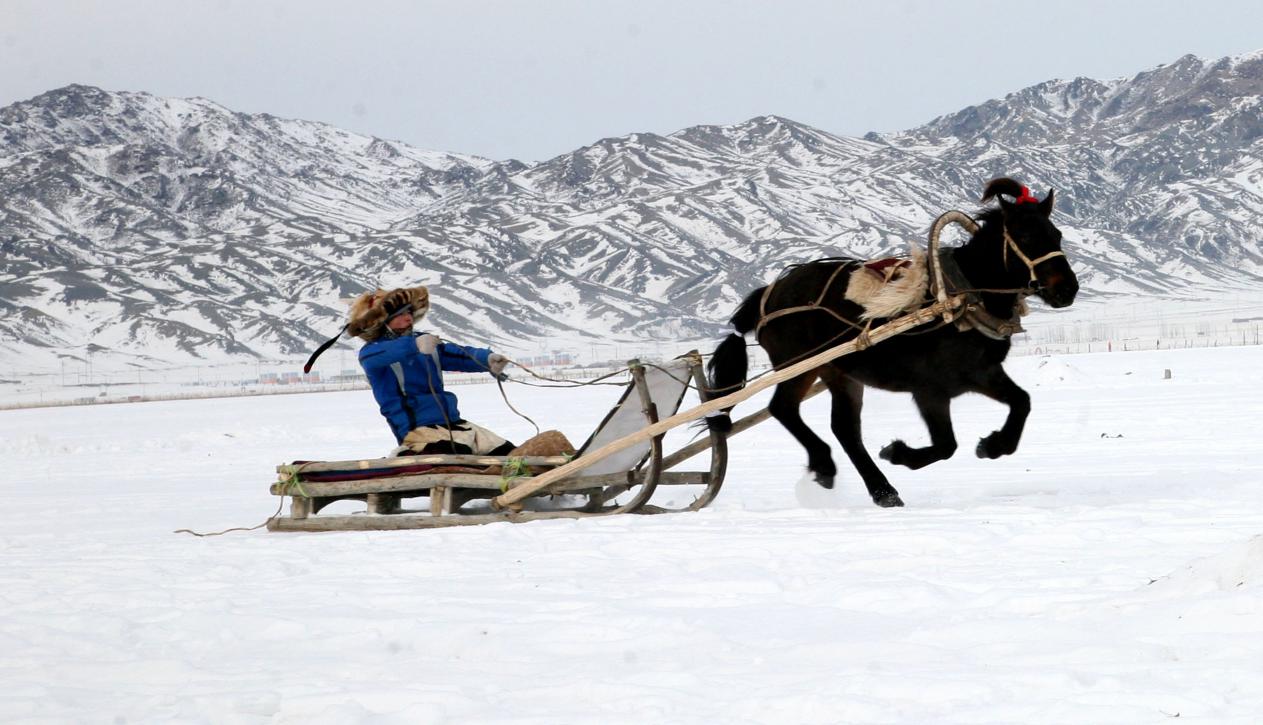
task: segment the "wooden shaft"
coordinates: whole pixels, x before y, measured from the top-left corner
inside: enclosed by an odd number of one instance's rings
[[[756,381],[743,389],[715,399],[660,421],[638,432],[613,441],[570,462],[534,478],[531,482],[508,491],[492,500],[492,509],[498,509],[519,501],[560,479],[569,476],[613,454],[663,433],[675,427],[692,421],[747,399],[767,388],[810,371],[842,356],[861,349],[861,338],[828,349]],[[868,332],[867,339],[871,345],[929,322],[960,304],[958,298],[950,298],[886,323]]]
[[[665,458],[662,465],[664,470],[668,470],[701,453],[711,447],[711,440],[708,436],[692,443],[676,451]],[[770,411],[765,408],[734,422],[731,430],[726,434],[729,438],[747,430],[768,419],[771,415]],[[828,387],[822,382],[817,382],[803,395],[803,401],[825,391]]]

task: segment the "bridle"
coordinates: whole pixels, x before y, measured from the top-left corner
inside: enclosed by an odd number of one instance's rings
[[[1006,224],[1003,232],[1005,243],[1003,250],[1003,263],[1006,270],[1008,266],[1008,250],[1011,248],[1016,256],[1026,265],[1030,273],[1029,286],[1033,288],[1038,287],[1038,280],[1035,270],[1037,265],[1056,257],[1065,257],[1064,252],[1059,250],[1048,253],[1032,260],[1023,252],[1009,233]]]
[[[1064,251],[1053,251],[1032,260],[1023,252],[1016,242],[1008,232],[1007,223],[1002,223],[1005,244],[1002,253],[1004,269],[1008,269],[1008,252],[1010,248],[1027,267],[1030,274],[1028,286],[1032,288],[1038,288],[1038,280],[1035,270],[1037,265],[1056,257],[1065,257]],[[1031,194],[1027,186],[1021,186],[1021,192],[1016,198],[1014,204],[1019,205],[1026,203],[1038,204],[1039,200]]]
[[[1000,221],[1004,242],[1002,247],[1003,267],[1007,271],[1009,248],[1027,266],[1030,275],[1025,289],[982,289],[973,287],[963,274],[950,251],[939,249],[939,238],[942,231],[949,223],[959,224],[970,235],[976,234],[980,227],[974,219],[961,211],[949,211],[939,216],[932,225],[929,236],[930,285],[932,297],[942,304],[955,296],[959,303],[942,314],[944,323],[955,322],[959,330],[973,329],[992,339],[1001,340],[1023,331],[1020,322],[1024,298],[1039,291],[1040,287],[1036,270],[1037,265],[1057,257],[1066,257],[1063,251],[1054,251],[1032,259],[1024,253],[1010,234],[1005,221]],[[981,293],[1016,294],[1011,316],[1006,320],[988,312],[982,300]],[[1024,185],[1015,203],[1040,203]]]

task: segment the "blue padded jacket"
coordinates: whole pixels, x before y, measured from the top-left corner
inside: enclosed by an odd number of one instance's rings
[[[487,371],[490,349],[468,347],[445,342],[437,345],[436,356],[423,355],[416,347],[417,332],[391,339],[380,338],[364,345],[358,356],[382,415],[386,418],[399,444],[414,427],[443,424],[461,420],[456,396],[443,388],[442,371],[474,372]]]

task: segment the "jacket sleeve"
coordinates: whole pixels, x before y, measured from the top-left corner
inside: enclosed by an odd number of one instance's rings
[[[440,344],[439,348],[441,368],[446,371],[463,372],[488,372],[488,357],[493,352],[489,349],[464,346],[444,342]]]

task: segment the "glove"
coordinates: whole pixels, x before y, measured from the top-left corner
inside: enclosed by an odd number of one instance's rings
[[[491,353],[488,358],[488,369],[493,376],[500,378],[504,373],[504,369],[510,361],[506,356],[498,353]]]
[[[415,337],[415,343],[418,350],[422,355],[433,356],[441,340],[437,336],[430,334],[425,334]]]

